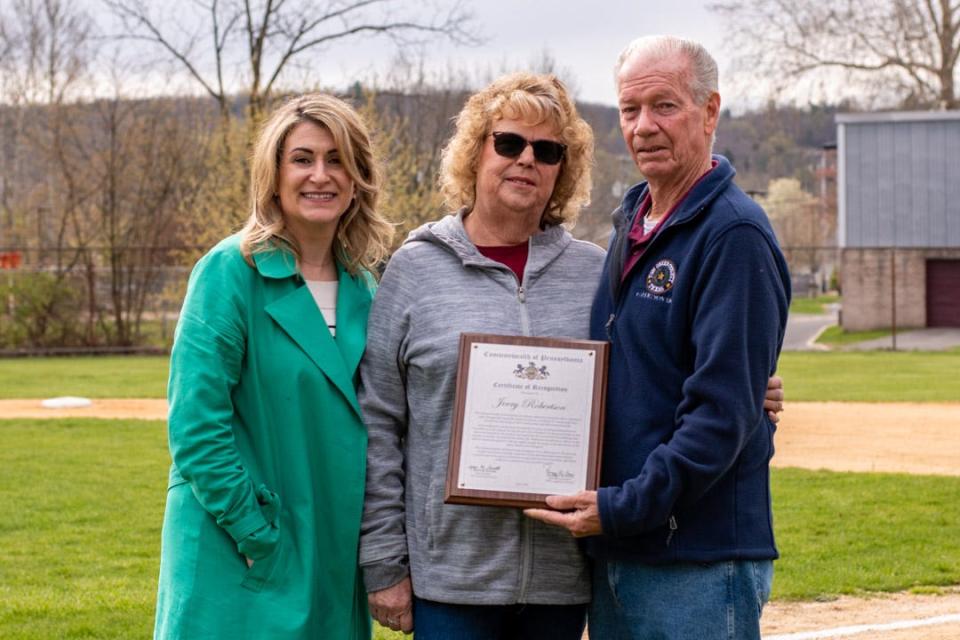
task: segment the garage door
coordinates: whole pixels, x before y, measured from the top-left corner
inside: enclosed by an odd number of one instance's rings
[[[960,260],[927,260],[926,268],[927,326],[932,327],[960,327]]]

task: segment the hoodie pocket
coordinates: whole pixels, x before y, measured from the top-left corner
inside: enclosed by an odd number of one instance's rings
[[[436,481],[432,479],[429,485],[427,493],[425,497],[424,518],[426,526],[426,530],[423,538],[429,550],[434,550],[435,546],[434,533],[438,525],[438,520],[440,513],[440,497],[436,491],[437,485]]]

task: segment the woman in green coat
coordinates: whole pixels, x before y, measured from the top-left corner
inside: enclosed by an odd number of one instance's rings
[[[366,596],[357,568],[357,545],[364,492],[366,436],[355,394],[356,370],[364,348],[367,315],[373,288],[371,269],[386,253],[392,228],[375,210],[380,181],[366,128],[354,110],[339,99],[317,94],[299,97],[276,110],[263,127],[251,160],[251,213],[244,230],[218,244],[198,262],[191,276],[171,355],[169,441],[172,458],[163,531],[155,639],[365,639],[371,635]]]

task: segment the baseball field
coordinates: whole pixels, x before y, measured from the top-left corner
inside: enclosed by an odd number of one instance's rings
[[[778,429],[772,478],[777,536],[782,558],[777,562],[774,595],[764,614],[764,638],[777,640],[853,637],[888,640],[960,638],[960,421],[960,352],[942,353],[785,353],[780,363],[789,401]],[[167,466],[164,393],[167,359],[146,357],[0,360],[0,498],[4,506],[0,526],[0,638],[129,638],[150,636]],[[53,396],[82,396],[92,399],[91,407],[70,410],[41,408],[40,399]],[[380,629],[378,638],[400,636]]]

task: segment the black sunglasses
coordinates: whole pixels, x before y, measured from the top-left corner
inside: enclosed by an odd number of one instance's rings
[[[548,165],[556,165],[563,159],[566,149],[566,144],[550,140],[528,140],[518,134],[509,132],[493,132],[494,144],[494,150],[500,156],[508,158],[515,158],[520,156],[528,145],[532,146],[535,160]]]

